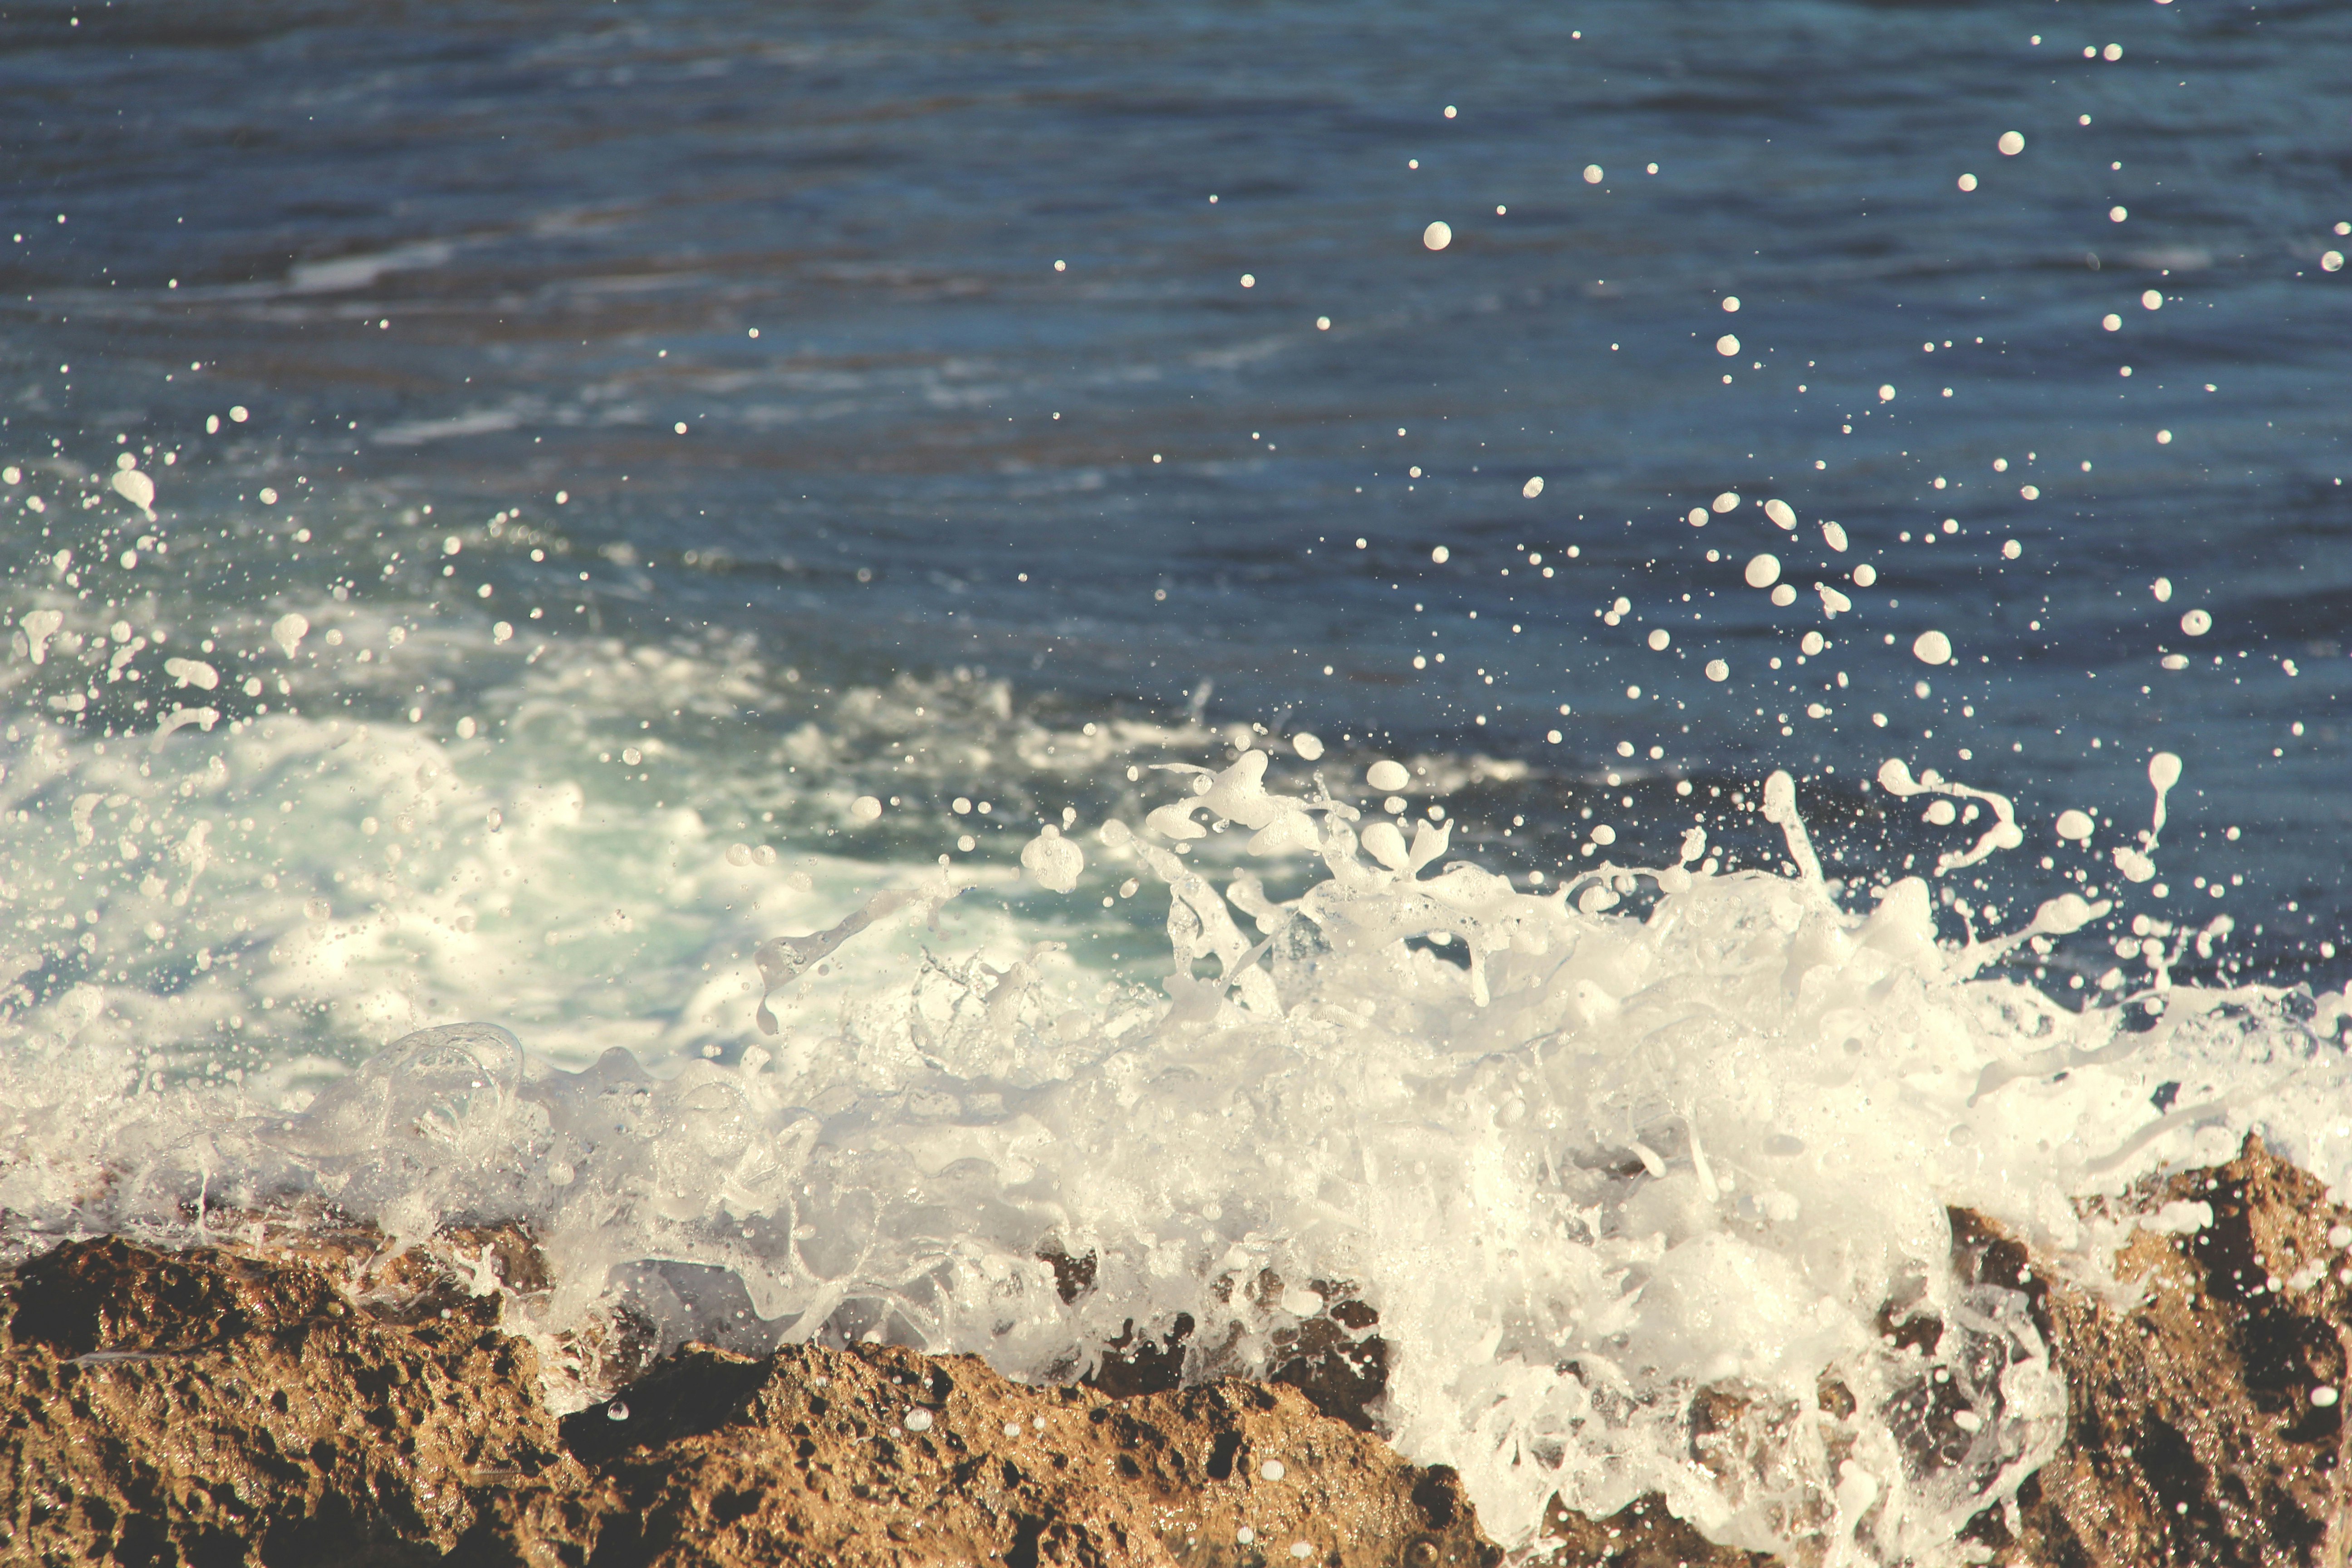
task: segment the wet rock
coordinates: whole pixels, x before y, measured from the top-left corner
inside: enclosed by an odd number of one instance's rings
[[[1318,1414],[1290,1387],[1225,1382],[1118,1400],[1089,1386],[1036,1389],[1011,1383],[971,1356],[929,1357],[892,1346],[790,1347],[759,1362],[693,1346],[614,1401],[567,1419],[565,1435],[607,1481],[615,1506],[596,1530],[595,1560],[664,1564],[801,1562],[861,1565],[1000,1562],[1011,1564],[1393,1564],[1489,1568],[1500,1561],[1451,1471],[1412,1467],[1378,1441]],[[546,1526],[520,1507],[501,1541],[520,1544]],[[641,1443],[628,1437],[641,1420],[654,1423]]]
[[[1605,1520],[1595,1520],[1553,1502],[1547,1513],[1542,1534],[1559,1544],[1559,1553],[1549,1561],[1565,1568],[1769,1568],[1777,1561],[1769,1555],[1712,1542],[1670,1511],[1662,1495],[1648,1494]]]
[[[164,1255],[114,1238],[68,1244],[28,1263],[0,1288],[0,1563],[430,1562],[455,1546],[480,1521],[482,1497],[502,1486],[541,1479],[576,1488],[586,1479],[540,1401],[537,1361],[530,1346],[498,1331],[495,1295],[413,1326],[382,1322],[358,1308],[325,1271],[307,1264],[251,1261],[212,1250]]]
[[[2017,1531],[1999,1518],[1979,1520],[1975,1534],[2000,1556],[2064,1568],[2122,1568],[2122,1564],[2210,1563],[2265,1568],[2341,1563],[2352,1556],[2352,1496],[2345,1489],[2342,1395],[2352,1314],[2345,1245],[2352,1215],[2328,1201],[2325,1186],[2251,1140],[2231,1163],[2149,1184],[2126,1207],[2183,1227],[2184,1234],[2141,1228],[2119,1255],[2117,1273],[2141,1298],[2121,1307],[2053,1283],[2039,1302],[2070,1391],[2067,1444],[2021,1490]],[[2021,1248],[1996,1241],[1979,1253],[1975,1266],[2015,1274],[2028,1267]]]
[[[1120,1398],[1095,1387],[1026,1388],[969,1357],[929,1357],[894,1347],[791,1348],[757,1360],[695,1345],[559,1425],[541,1402],[540,1367],[530,1346],[497,1330],[500,1295],[467,1296],[423,1264],[404,1282],[364,1269],[373,1312],[342,1289],[357,1249],[318,1262],[250,1259],[211,1249],[166,1255],[117,1238],[68,1244],[0,1282],[0,1562],[154,1563],[460,1563],[549,1564],[928,1563],[1288,1565],[1491,1568],[1500,1561],[1451,1471],[1412,1467],[1375,1438],[1321,1415],[1293,1387],[1226,1382]],[[530,1278],[520,1257],[499,1277]]]
[[[845,1564],[887,1568],[952,1563],[1431,1567],[1500,1563],[1451,1471],[1411,1466],[1368,1433],[1386,1360],[1372,1316],[1343,1284],[1317,1288],[1334,1305],[1286,1345],[1282,1382],[1173,1384],[1210,1354],[1180,1331],[1136,1332],[1090,1384],[1031,1389],[971,1359],[879,1346],[793,1347],[756,1359],[695,1344],[559,1424],[542,1398],[548,1368],[499,1326],[501,1300],[546,1287],[527,1235],[487,1230],[442,1239],[404,1261],[358,1232],[272,1262],[209,1250],[162,1255],[118,1238],[68,1244],[0,1279],[0,1562],[152,1563]],[[2089,1217],[2118,1224],[2120,1293],[2066,1283],[1980,1216],[1954,1212],[1952,1264],[1963,1282],[2021,1292],[2069,1388],[2066,1441],[2008,1509],[1987,1510],[1969,1528],[1963,1560],[2092,1568],[2180,1563],[2296,1568],[2352,1561],[2340,1398],[2352,1326],[2352,1218],[2313,1180],[2252,1142],[2230,1164],[2158,1180]],[[1706,1541],[1653,1495],[1602,1521],[1554,1506],[1544,1525],[1552,1563],[1617,1568],[1762,1568],[1770,1559]],[[1729,1385],[1702,1391],[1694,1407],[1692,1463],[1762,1495],[1811,1498],[1823,1478],[1772,1469],[1796,1407]],[[1889,1304],[1885,1335],[1932,1349],[1948,1329],[1917,1304]],[[580,1376],[631,1363],[624,1332]],[[1825,1381],[1821,1411],[1851,1415],[1853,1394]]]

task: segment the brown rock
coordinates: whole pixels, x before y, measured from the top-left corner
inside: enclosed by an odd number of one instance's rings
[[[610,1400],[557,1425],[540,1400],[539,1363],[529,1345],[496,1331],[499,1296],[466,1297],[427,1268],[394,1291],[371,1269],[370,1311],[312,1262],[259,1261],[210,1250],[165,1255],[118,1238],[68,1244],[0,1284],[0,1562],[236,1564],[330,1563],[687,1563],[1370,1565],[1490,1567],[1500,1561],[1451,1471],[1417,1468],[1287,1387],[1227,1382],[1122,1399],[1091,1387],[1034,1389],[1007,1382],[973,1357],[927,1357],[895,1347],[791,1348],[759,1361],[690,1346]]]
[[[846,1351],[792,1346],[759,1362],[693,1346],[607,1405],[592,1407],[564,1424],[575,1452],[597,1463],[619,1506],[601,1525],[596,1558],[651,1564],[814,1563],[878,1567],[944,1563],[1097,1565],[1393,1564],[1491,1568],[1502,1554],[1479,1535],[1472,1509],[1451,1471],[1412,1468],[1377,1440],[1319,1415],[1291,1387],[1227,1382],[1119,1400],[1082,1385],[1041,1390],[1010,1383],[972,1356],[928,1357],[896,1347],[861,1346]],[[518,1538],[536,1523],[519,1515]]]
[[[114,1238],[68,1244],[26,1265],[0,1289],[0,1561],[11,1563],[400,1562],[441,1554],[475,1525],[486,1490],[523,1479],[584,1481],[539,1399],[536,1358],[528,1345],[496,1331],[497,1296],[412,1327],[381,1323],[356,1308],[322,1270],[302,1264],[253,1262],[212,1250],[167,1256]]]
[[[1181,1332],[1164,1344],[1138,1332],[1096,1386],[1026,1388],[967,1356],[927,1357],[895,1347],[793,1348],[756,1360],[694,1345],[559,1426],[541,1400],[541,1364],[457,1268],[524,1294],[545,1286],[527,1235],[484,1230],[402,1260],[356,1232],[299,1261],[257,1261],[215,1250],[163,1255],[119,1239],[68,1244],[0,1280],[0,1563],[701,1564],[994,1565],[1474,1565],[1500,1563],[1451,1471],[1413,1467],[1360,1429],[1385,1362],[1373,1319],[1335,1286],[1333,1322],[1302,1333],[1278,1384],[1231,1382],[1171,1388]],[[2044,1276],[2021,1246],[1977,1215],[1953,1213],[1954,1265],[1964,1279],[2025,1290],[2070,1389],[2064,1448],[2023,1488],[2014,1517],[1989,1509],[1969,1529],[1979,1559],[2082,1568],[2188,1563],[2312,1568],[2352,1561],[2340,1405],[2313,1394],[2343,1389],[2352,1298],[2329,1227],[2352,1221],[2313,1180],[2252,1142],[2230,1164],[2151,1183],[2114,1208],[2118,1218],[2177,1203],[2209,1204],[2212,1221],[2185,1237],[2141,1228],[2117,1259],[2137,1299],[2119,1303]],[[1706,1542],[1653,1496],[1597,1521],[1554,1506],[1545,1523],[1558,1563],[1626,1568],[1763,1568],[1769,1559]],[[1692,1463],[1739,1476],[1786,1413],[1718,1389],[1695,1415]],[[1885,1332],[1931,1348],[1945,1328],[1930,1315],[1889,1306]]]
[[[2118,1274],[2146,1292],[2139,1303],[2121,1311],[2067,1286],[2050,1286],[2040,1305],[2070,1391],[2066,1447],[2021,1490],[2021,1535],[2013,1544],[1999,1520],[1979,1521],[1981,1539],[2027,1561],[2063,1568],[2122,1568],[2122,1564],[2209,1563],[2268,1567],[2344,1563],[2352,1553],[2340,1403],[2315,1403],[2315,1390],[2343,1392],[2352,1297],[2342,1277],[2345,1248],[2327,1244],[2327,1231],[2348,1219],[2315,1178],[2279,1160],[2253,1138],[2229,1164],[2151,1183],[2127,1206],[2149,1212],[2170,1201],[2210,1204],[2213,1222],[2186,1237],[2140,1230],[2118,1258]],[[2016,1275],[2023,1249],[1996,1241],[1978,1253],[1980,1265]]]

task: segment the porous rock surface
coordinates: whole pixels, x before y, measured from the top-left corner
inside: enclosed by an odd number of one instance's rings
[[[68,1244],[26,1265],[0,1289],[0,1563],[402,1563],[436,1560],[475,1527],[487,1489],[538,1478],[560,1485],[585,1481],[539,1396],[536,1357],[529,1345],[497,1330],[496,1295],[413,1324],[382,1321],[358,1308],[324,1271],[308,1265],[255,1261],[213,1250],[162,1255],[117,1237]]]
[[[2341,1398],[2352,1328],[2352,1261],[2344,1244],[2352,1218],[2315,1179],[2250,1140],[2234,1161],[2149,1184],[2127,1206],[2153,1215],[2176,1204],[2185,1233],[2139,1228],[2118,1257],[2118,1275],[2141,1296],[2121,1308],[2033,1275],[2027,1281],[2069,1389],[2069,1429],[2063,1449],[2021,1489],[2020,1531],[1991,1516],[1979,1521],[1980,1538],[2001,1557],[2059,1568],[2122,1568],[2127,1564],[2222,1564],[2236,1568],[2316,1568],[2352,1562],[2352,1493],[2347,1490]],[[2028,1269],[2022,1247],[1997,1239],[1979,1249],[1974,1265],[2008,1284]]]
[[[1114,1368],[1100,1386],[1033,1388],[1009,1383],[975,1359],[881,1347],[791,1347],[760,1359],[690,1345],[609,1400],[557,1422],[543,1403],[534,1351],[498,1329],[499,1300],[421,1272],[403,1289],[347,1293],[326,1267],[207,1251],[163,1254],[115,1238],[68,1243],[0,1279],[0,1563],[646,1564],[1043,1565],[1477,1565],[1501,1563],[1451,1471],[1411,1466],[1366,1432],[1340,1389],[1232,1381],[1179,1389]],[[2124,1291],[2098,1293],[2054,1279],[1988,1221],[1954,1212],[1954,1264],[1964,1278],[2025,1290],[2070,1391],[2066,1441],[2008,1510],[1987,1510],[1961,1545],[1971,1561],[2087,1568],[2186,1563],[2310,1568],[2352,1562],[2340,1404],[2352,1314],[2352,1221],[2315,1181],[2252,1142],[2228,1164],[2148,1183],[2108,1217],[2143,1216],[2116,1259]],[[1764,1568],[1770,1559],[1707,1542],[1651,1497],[1601,1521],[1554,1505],[1544,1530],[1554,1563],[1625,1568]],[[501,1279],[528,1273],[528,1247],[502,1243]]]
[[[1225,1382],[1120,1399],[1091,1386],[1036,1389],[1010,1383],[971,1356],[928,1357],[895,1347],[791,1347],[759,1360],[692,1345],[609,1401],[557,1423],[541,1402],[533,1350],[497,1329],[499,1295],[355,1303],[320,1266],[205,1251],[164,1254],[113,1238],[70,1243],[30,1262],[0,1287],[0,1563],[710,1564],[1291,1565],[1491,1568],[1500,1561],[1451,1471],[1416,1468],[1286,1386]]]

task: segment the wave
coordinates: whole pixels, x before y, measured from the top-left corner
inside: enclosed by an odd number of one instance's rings
[[[481,781],[498,753],[453,752],[406,726],[253,715],[166,768],[187,735],[68,758],[47,739],[7,780],[20,793],[73,775],[88,811],[10,814],[59,865],[153,866],[95,948],[53,934],[97,967],[16,991],[0,1068],[0,1229],[16,1253],[67,1233],[112,1229],[177,1241],[359,1217],[404,1244],[503,1222],[535,1238],[549,1280],[512,1304],[578,1402],[593,1391],[583,1348],[625,1319],[663,1343],[878,1341],[980,1353],[1016,1378],[1066,1381],[1142,1339],[1199,1377],[1272,1371],[1307,1340],[1354,1346],[1372,1415],[1408,1457],[1456,1467],[1497,1540],[1532,1543],[1550,1499],[1601,1518],[1652,1489],[1717,1540],[1828,1562],[1929,1560],[2052,1451],[2065,1400],[2021,1293],[1955,1280],[1948,1205],[1977,1209],[2093,1279],[2126,1224],[2077,1203],[2168,1163],[2224,1158],[2249,1127],[2330,1181],[2347,1171],[2342,996],[2174,983],[2173,966],[2224,932],[2155,926],[2128,941],[2145,976],[2073,1006],[1999,969],[2000,955],[2096,925],[2106,908],[2062,893],[2005,939],[1939,940],[1927,879],[1825,879],[1784,773],[1692,813],[1720,832],[1761,816],[1783,836],[1788,872],[1726,869],[1699,820],[1672,861],[1514,880],[1451,857],[1449,820],[1402,831],[1393,762],[1355,782],[1244,733],[1223,766],[1104,767],[1105,726],[1075,730],[1068,773],[1109,771],[1121,808],[1020,831],[1028,892],[958,862],[866,861],[733,836],[690,812],[592,818],[582,792]],[[667,961],[615,947],[631,909],[544,902],[558,861],[652,895],[678,940]],[[1146,884],[1167,899],[1157,984],[1084,956],[1098,901],[1130,910]],[[229,843],[266,795],[286,801],[277,856],[160,853],[205,789]],[[121,942],[179,918],[241,929],[173,987]],[[350,1043],[503,994],[509,1024],[430,1024],[348,1068]],[[1001,697],[940,711],[954,682],[901,698],[967,743]],[[1889,764],[1881,787],[1976,806],[1999,798]],[[826,798],[844,824],[874,822],[882,797]],[[392,898],[400,866],[430,857],[431,888]],[[272,1039],[228,1066],[236,1037],[267,1018]],[[343,839],[362,789],[389,815]],[[567,1003],[585,977],[614,993],[601,1011]],[[659,658],[631,700],[662,703]],[[709,689],[695,666],[670,690]]]

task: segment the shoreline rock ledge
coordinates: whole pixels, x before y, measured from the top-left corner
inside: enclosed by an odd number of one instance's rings
[[[1496,1568],[1504,1562],[1451,1470],[1417,1467],[1287,1385],[1230,1381],[1138,1394],[1013,1384],[971,1356],[929,1356],[896,1347],[790,1347],[759,1359],[689,1344],[608,1400],[559,1420],[541,1400],[536,1352],[499,1328],[500,1297],[428,1291],[362,1303],[315,1263],[207,1250],[166,1253],[105,1237],[65,1243],[0,1278],[0,1563],[48,1564],[714,1565],[1292,1568]],[[2109,1216],[2165,1216],[2128,1230],[2116,1267],[2126,1292],[2096,1294],[2049,1275],[1989,1222],[1954,1211],[1954,1264],[1963,1277],[2025,1290],[2070,1391],[2066,1439],[2009,1509],[1979,1514],[1958,1545],[1959,1561],[2098,1568],[2179,1563],[2322,1568],[2352,1561],[2340,1399],[2352,1327],[2352,1220],[2314,1179],[2252,1142],[2229,1164],[2151,1180]],[[1650,1497],[1603,1521],[1553,1508],[1540,1560],[1616,1568],[1760,1568],[1773,1559],[1706,1542]]]

